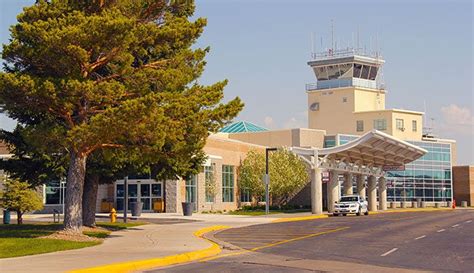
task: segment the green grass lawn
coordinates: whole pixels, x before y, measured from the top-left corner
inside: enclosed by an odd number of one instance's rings
[[[62,228],[62,224],[46,223],[36,223],[34,224],[28,224],[18,225],[14,224],[6,225],[0,225],[0,258],[14,257],[38,254],[66,250],[75,249],[98,245],[102,241],[82,242],[77,242],[64,240],[37,238],[49,235]],[[145,224],[144,222],[116,223],[98,222],[97,225],[108,230],[86,231],[83,234],[97,238],[105,238],[113,231],[125,229]]]

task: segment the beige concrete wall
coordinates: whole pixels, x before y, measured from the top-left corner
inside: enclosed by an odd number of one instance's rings
[[[346,88],[340,88],[314,91],[308,92],[308,127],[311,129],[317,129],[326,130],[327,134],[347,133],[349,132],[353,124],[352,120],[355,102],[354,99],[354,87],[350,87]],[[310,107],[314,102],[319,102],[319,110],[315,111],[311,111]],[[344,98],[346,98],[346,102],[344,102]]]
[[[357,89],[357,88],[353,91],[355,92],[354,99],[354,111],[357,112],[363,111],[384,110],[385,108],[385,90],[379,90]]]
[[[396,111],[392,111],[392,125],[393,123],[391,134],[395,137],[404,140],[421,140],[422,138],[423,122],[421,114],[415,114]],[[396,119],[402,119],[404,122],[404,126],[405,130],[403,131],[396,128]],[[415,131],[412,130],[412,121],[416,120],[417,126],[417,130]]]
[[[229,134],[228,137],[234,139],[249,143],[261,145],[269,147],[323,147],[325,131],[324,130],[320,130],[301,128],[296,129],[289,129],[260,132],[252,132]]]

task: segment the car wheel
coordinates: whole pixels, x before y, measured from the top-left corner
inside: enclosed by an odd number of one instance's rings
[[[364,214],[365,215],[369,215],[369,213],[368,209],[367,209]]]
[[[338,216],[338,214],[337,213],[333,213],[333,216]]]
[[[362,215],[360,207],[356,214],[357,216],[361,216]]]
[[[348,214],[343,214],[341,215],[346,216]]]

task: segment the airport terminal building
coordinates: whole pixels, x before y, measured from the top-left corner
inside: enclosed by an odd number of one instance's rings
[[[423,201],[430,203],[451,201],[453,196],[452,187],[452,167],[456,162],[456,141],[438,138],[423,132],[423,112],[400,109],[385,109],[387,90],[378,81],[379,72],[384,62],[379,55],[369,55],[353,49],[341,51],[330,51],[314,55],[308,63],[318,82],[306,85],[307,101],[308,122],[308,128],[269,130],[254,124],[241,121],[229,125],[216,134],[209,135],[204,150],[208,156],[201,173],[192,177],[177,180],[157,181],[151,177],[128,177],[128,203],[140,200],[144,203],[143,211],[181,213],[181,202],[194,202],[195,211],[224,211],[233,210],[251,201],[248,193],[238,188],[238,168],[249,150],[264,150],[269,147],[288,147],[306,156],[312,152],[320,154],[321,168],[309,167],[311,181],[295,195],[294,204],[314,205],[314,179],[322,184],[322,200],[325,209],[330,209],[330,204],[341,195],[355,193],[366,195],[373,210],[386,208],[386,202],[399,202]],[[97,207],[99,211],[107,211],[112,207],[123,210],[124,194],[124,181],[120,180],[110,185],[100,185]],[[60,207],[64,184],[52,182],[44,187],[43,194],[47,210]],[[216,194],[211,196],[206,191],[206,184],[212,179],[216,184]]]

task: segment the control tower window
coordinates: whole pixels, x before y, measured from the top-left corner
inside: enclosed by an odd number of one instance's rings
[[[331,66],[327,66],[328,77],[330,79],[328,80],[335,79],[339,78],[340,74],[339,68],[338,65],[329,65]]]
[[[362,65],[358,64],[354,64],[353,75],[353,77],[358,78],[360,78],[360,76],[362,69]]]
[[[361,76],[362,79],[368,79],[370,66],[364,65],[363,66]]]
[[[325,66],[322,66],[314,68],[316,75],[318,80],[328,80],[328,78],[327,71]]]
[[[378,69],[377,67],[373,66],[371,66],[369,76],[369,80],[375,80],[377,75]]]
[[[340,78],[351,78],[353,73],[352,70],[352,64],[348,63],[350,64],[339,64],[340,74]]]

